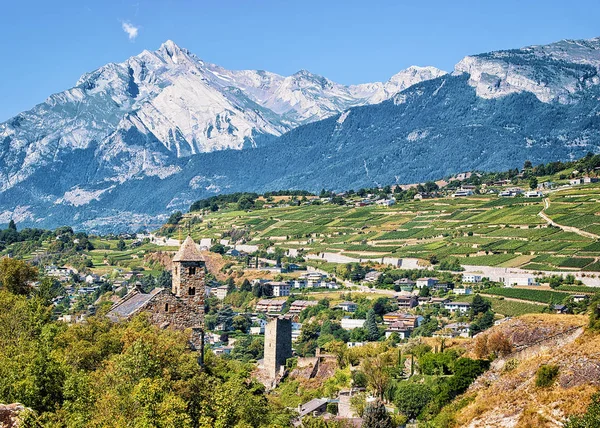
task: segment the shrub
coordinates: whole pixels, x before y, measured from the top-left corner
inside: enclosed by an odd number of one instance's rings
[[[487,340],[487,344],[489,352],[498,356],[503,357],[513,352],[513,346],[511,340],[503,333],[499,331],[490,334]]]
[[[432,390],[428,386],[421,384],[406,382],[402,382],[397,387],[394,398],[394,403],[400,412],[407,416],[407,418],[412,419],[416,418],[427,405],[434,397]]]
[[[559,367],[555,365],[541,365],[537,371],[536,376],[535,383],[536,387],[540,387],[543,388],[551,386],[554,382],[559,372]]]

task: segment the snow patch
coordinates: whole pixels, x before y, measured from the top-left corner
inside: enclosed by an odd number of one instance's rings
[[[54,204],[69,204],[77,207],[88,204],[94,200],[99,200],[101,195],[107,191],[112,189],[116,186],[111,186],[105,189],[93,190],[86,190],[79,187],[76,187],[65,193],[62,198],[57,199]]]

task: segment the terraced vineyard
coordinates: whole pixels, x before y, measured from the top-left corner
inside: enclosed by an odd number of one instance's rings
[[[487,194],[461,198],[442,198],[419,201],[402,202],[390,207],[361,207],[330,205],[307,205],[269,208],[245,212],[227,210],[223,212],[201,214],[193,213],[185,216],[201,216],[202,222],[191,225],[192,237],[221,239],[232,229],[246,229],[245,243],[266,246],[272,245],[286,249],[303,249],[310,253],[332,253],[363,260],[387,257],[428,259],[434,255],[440,260],[458,258],[462,264],[508,267],[522,267],[534,270],[560,271],[600,271],[600,242],[591,237],[549,225],[540,215],[545,206],[542,198],[502,198]],[[550,205],[544,212],[560,226],[573,226],[591,233],[600,232],[600,185],[593,184],[556,191],[549,196]]]

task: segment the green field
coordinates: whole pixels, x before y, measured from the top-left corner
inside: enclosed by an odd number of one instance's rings
[[[562,303],[565,298],[569,296],[569,294],[555,291],[518,288],[507,288],[496,287],[484,290],[484,293],[494,295],[510,298],[549,304],[551,303],[555,304]]]
[[[496,313],[511,317],[531,313],[541,313],[545,306],[537,304],[522,302],[511,301],[500,298],[486,296],[484,297],[492,303],[492,310]],[[462,296],[456,299],[458,301],[462,301],[471,302],[474,296]]]
[[[239,211],[228,209],[224,211],[186,214],[183,224],[192,216],[203,219],[192,225],[192,236],[196,239],[204,238],[221,239],[234,229],[246,230],[245,242],[265,248],[271,246],[287,249],[301,249],[308,253],[328,252],[375,261],[383,257],[415,258],[427,260],[434,256],[439,260],[458,258],[462,264],[528,268],[533,270],[562,271],[600,271],[600,240],[547,225],[539,215],[545,207],[542,198],[500,198],[492,193],[462,198],[447,197],[417,201],[404,201],[390,207],[369,206],[365,207],[343,206],[329,204],[274,207],[249,211]],[[563,189],[550,194],[550,207],[544,212],[561,225],[579,227],[584,231],[600,233],[600,215],[600,185],[596,184]],[[176,231],[170,235],[176,237]]]

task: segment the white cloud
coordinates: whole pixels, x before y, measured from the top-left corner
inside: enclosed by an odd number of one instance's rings
[[[123,31],[127,34],[130,41],[133,41],[138,35],[139,28],[128,22],[123,21],[122,23],[122,27]]]

